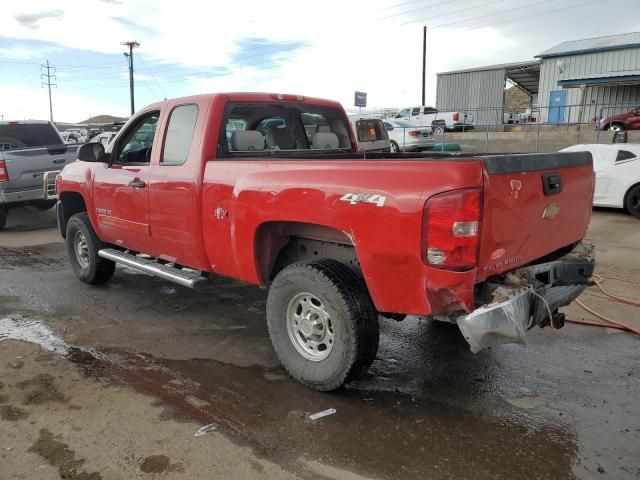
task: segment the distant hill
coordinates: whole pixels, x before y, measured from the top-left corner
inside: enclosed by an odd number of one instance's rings
[[[529,107],[529,98],[526,94],[516,87],[512,86],[505,91],[505,108],[508,110],[513,110],[522,111]]]
[[[118,122],[122,122],[127,120],[128,118],[124,117],[120,117],[109,115],[97,115],[77,123],[82,124],[98,124]]]

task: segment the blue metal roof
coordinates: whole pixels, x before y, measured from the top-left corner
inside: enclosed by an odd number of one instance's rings
[[[640,32],[632,32],[624,34],[586,39],[569,41],[560,44],[537,55],[536,58],[544,58],[601,51],[631,48],[640,48]]]

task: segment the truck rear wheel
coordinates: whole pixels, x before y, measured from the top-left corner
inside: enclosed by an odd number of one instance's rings
[[[100,284],[105,282],[110,279],[115,270],[115,262],[98,257],[98,251],[105,246],[97,236],[85,211],[72,216],[67,224],[66,237],[67,252],[74,272],[79,279],[84,282],[90,284]]]
[[[334,260],[325,259],[308,262],[295,263],[285,268],[275,277],[268,295],[267,308],[267,319],[269,332],[274,349],[283,366],[293,378],[310,388],[322,391],[334,390],[362,375],[369,368],[377,353],[379,337],[377,314],[363,282],[354,272],[343,264]]]
[[[0,206],[0,230],[3,230],[6,225],[7,216],[8,210],[5,206]]]

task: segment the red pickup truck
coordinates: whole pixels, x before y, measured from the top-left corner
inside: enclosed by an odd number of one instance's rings
[[[77,161],[66,166],[56,178],[58,222],[74,272],[83,282],[95,284],[107,281],[119,263],[192,288],[215,274],[269,286],[266,315],[272,343],[281,362],[293,378],[317,390],[333,390],[364,373],[376,356],[379,335],[378,314],[397,319],[413,314],[456,323],[474,351],[499,343],[524,342],[526,331],[536,326],[562,327],[564,317],[557,309],[571,302],[588,285],[594,266],[592,247],[582,242],[589,222],[595,180],[590,153],[476,156],[431,153],[421,154],[360,153],[347,115],[339,103],[293,95],[250,93],[209,94],[165,101],[143,108],[126,124],[106,150],[100,142],[80,147]]]

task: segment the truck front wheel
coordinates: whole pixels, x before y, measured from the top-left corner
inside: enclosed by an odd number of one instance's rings
[[[97,236],[85,211],[72,216],[67,224],[66,237],[67,252],[74,272],[79,279],[84,282],[90,284],[100,284],[105,282],[110,279],[115,270],[115,262],[98,257],[98,251],[105,246]]]
[[[324,259],[310,262],[295,263],[285,268],[275,277],[269,292],[267,304],[267,322],[272,343],[279,360],[292,377],[306,386],[321,391],[328,391],[336,389],[365,373],[373,361],[377,352],[379,337],[377,314],[363,282],[354,272],[343,264],[334,260]]]

